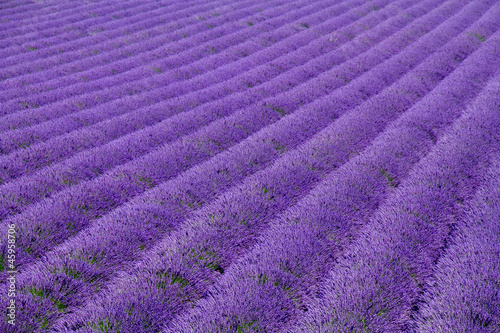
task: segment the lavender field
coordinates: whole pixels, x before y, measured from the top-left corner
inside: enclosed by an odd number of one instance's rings
[[[339,332],[484,333],[500,332],[500,1],[494,0],[0,0],[0,295],[0,332],[161,333]]]

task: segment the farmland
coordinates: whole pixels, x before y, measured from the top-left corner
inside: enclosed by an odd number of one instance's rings
[[[11,0],[0,3],[0,295],[0,332],[158,333],[193,332],[310,332],[500,332],[500,2],[492,0],[235,0],[109,0]]]

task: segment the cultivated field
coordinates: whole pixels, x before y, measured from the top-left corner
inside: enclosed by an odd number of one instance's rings
[[[0,2],[0,284],[1,332],[98,332],[115,333],[236,332],[337,332],[500,333],[500,2],[494,0],[6,0]]]

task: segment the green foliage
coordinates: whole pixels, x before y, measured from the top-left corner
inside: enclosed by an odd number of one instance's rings
[[[43,318],[41,325],[42,330],[43,329],[48,328],[49,324],[48,320],[46,319],[48,318]]]
[[[57,299],[52,299],[53,302],[56,306],[59,311],[60,312],[64,312],[64,311],[67,307],[68,306],[59,300]]]
[[[119,333],[121,332],[121,326],[118,322],[112,323],[109,317],[106,317],[98,322],[96,325],[96,323],[88,322],[86,327],[90,327],[93,331],[97,332],[101,332],[112,333],[112,332]]]
[[[138,184],[146,184],[147,188],[151,188],[154,187],[154,183],[152,178],[151,177],[147,177],[140,175],[134,175],[134,176],[137,180]]]
[[[482,35],[478,33],[471,33],[470,35],[476,38],[482,42],[485,42],[486,40],[486,38]]]
[[[64,269],[63,267],[63,272],[70,277],[74,279],[79,279],[81,277],[81,273],[76,270],[72,268],[65,267]]]
[[[263,285],[269,281],[269,279],[267,275],[261,273],[257,276],[252,276],[250,277],[260,285]]]
[[[243,333],[258,332],[259,330],[259,328],[256,320],[252,320],[247,323],[238,325],[236,329],[237,333]]]
[[[278,112],[282,117],[286,115],[286,111],[283,109],[281,109],[275,106],[269,104],[265,104],[265,107],[272,109],[274,111]]]
[[[280,152],[280,154],[284,154],[282,153],[286,152],[286,146],[285,146],[281,144],[277,141],[273,139],[272,142],[274,146],[274,149]]]
[[[188,285],[189,281],[183,278],[180,274],[176,273],[166,272],[157,272],[156,275],[157,276],[159,280],[156,285],[158,289],[165,289],[170,285],[178,284],[180,288],[182,288]]]
[[[216,253],[208,249],[201,251],[199,250],[191,249],[188,255],[190,258],[194,259],[196,263],[204,266],[208,268],[213,271],[216,271],[220,273],[224,273],[224,270],[220,264],[220,263],[216,256]]]
[[[35,287],[32,287],[28,289],[29,293],[35,296],[39,297],[43,299],[48,297],[48,292],[45,291],[41,289],[39,289]]]
[[[380,171],[381,175],[383,175],[386,179],[391,187],[395,187],[397,186],[394,181],[396,179],[390,175],[385,169],[381,169]]]
[[[381,309],[381,310],[377,312],[377,316],[387,317],[385,316],[387,316],[388,308],[385,308]]]

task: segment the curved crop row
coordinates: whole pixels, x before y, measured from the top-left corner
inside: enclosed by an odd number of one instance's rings
[[[48,22],[54,22],[56,23],[64,17],[68,16],[68,13],[72,13],[76,10],[84,8],[108,8],[113,6],[115,4],[105,3],[104,6],[101,4],[84,4],[80,6],[75,6],[76,1],[67,1],[60,3],[41,7],[32,2],[27,6],[24,6],[30,8],[18,7],[20,14],[2,10],[2,13],[8,22],[1,22],[2,31],[5,35],[0,35],[2,39],[8,38],[10,36],[21,33],[27,30],[26,28],[30,26],[29,22],[34,22],[33,28],[38,28],[38,24],[42,24]],[[11,30],[17,29],[19,30],[16,32]]]
[[[27,6],[33,7],[33,2],[27,3],[29,1],[25,0],[14,0],[7,3],[8,2],[2,2],[0,5],[0,10],[2,13],[9,14],[15,14],[18,12],[25,12]],[[5,23],[4,21],[8,22],[10,20],[7,18],[0,17],[3,18],[0,20],[4,25]]]
[[[181,17],[184,12],[193,13],[192,9],[208,7],[217,8],[226,2],[221,1],[201,2],[199,0],[193,0],[180,4],[161,5],[151,2],[143,4],[134,3],[128,6],[122,4],[115,10],[110,10],[106,8],[101,9],[97,6],[90,7],[83,11],[78,11],[74,18],[68,15],[59,21],[49,21],[44,27],[22,26],[27,32],[18,36],[12,35],[7,40],[15,45],[11,47],[5,48],[1,53],[4,58],[3,68],[8,69],[13,66],[17,68],[24,68],[16,65],[16,51],[22,61],[30,60],[34,61],[55,56],[64,56],[59,53],[64,50],[75,50],[77,45],[86,46],[92,41],[105,41],[101,38],[104,34],[109,38],[123,34],[125,28],[137,28],[146,23],[146,13],[150,13],[152,19],[165,15],[164,11],[171,11],[167,17]],[[38,34],[34,40],[29,40],[29,34]],[[9,72],[15,74],[20,72],[10,69]],[[191,24],[197,20],[190,19]],[[14,49],[22,46],[21,50]],[[112,7],[118,7],[115,3]],[[74,20],[79,17],[82,20]],[[9,78],[8,74],[3,76]]]
[[[179,6],[178,10],[165,13],[165,8],[160,8],[149,14],[141,14],[137,17],[133,16],[137,22],[126,25],[116,23],[114,28],[107,30],[102,26],[91,30],[71,28],[71,30],[83,30],[75,33],[80,37],[75,40],[71,40],[47,50],[48,54],[42,57],[40,51],[35,51],[24,56],[21,63],[14,62],[8,69],[10,73],[3,74],[10,77],[0,83],[1,87],[18,89],[37,83],[44,83],[49,80],[57,79],[62,74],[79,74],[87,78],[90,74],[85,72],[93,66],[105,66],[118,60],[122,60],[141,53],[147,54],[156,49],[161,50],[170,43],[178,43],[185,44],[194,37],[203,32],[202,42],[218,37],[218,27],[227,22],[232,14],[237,18],[240,11],[254,8],[258,11],[255,3],[243,2],[232,10],[226,6],[219,7],[224,3],[217,2],[190,7]],[[163,52],[162,56],[172,55],[172,52]],[[159,50],[155,53],[156,59],[160,57]],[[272,8],[272,3],[268,5]]]
[[[58,225],[66,223],[64,221],[75,220],[75,216],[79,216],[77,220],[88,222],[88,215],[101,215],[127,197],[135,196],[138,191],[143,191],[144,187],[138,186],[130,180],[124,179],[124,184],[116,178],[123,173],[137,173],[134,168],[142,169],[141,175],[155,184],[161,179],[167,179],[167,175],[159,173],[166,163],[170,164],[181,156],[191,144],[183,147],[188,141],[198,141],[197,137],[203,133],[211,133],[219,143],[219,149],[223,146],[220,142],[220,137],[226,137],[226,144],[238,142],[230,140],[232,130],[223,130],[219,133],[216,128],[221,126],[225,127],[227,122],[232,121],[238,122],[240,117],[246,118],[251,116],[253,112],[268,114],[270,110],[275,116],[269,120],[276,119],[278,114],[284,115],[296,109],[299,105],[290,110],[277,109],[269,104],[262,104],[241,111],[227,119],[222,119],[194,134],[177,141],[173,144],[119,168],[106,175],[106,182],[100,177],[91,182],[82,184],[76,187],[75,191],[70,192],[66,191],[52,199],[46,202],[50,204],[49,209],[43,202],[26,212],[11,219],[22,229],[27,228],[36,234],[38,229],[51,227],[53,232],[57,230],[60,234],[43,235],[52,242],[68,233],[68,230],[58,230]],[[382,88],[375,84],[377,80],[367,79],[368,74],[364,74],[363,79],[356,83],[356,95],[349,93],[348,97],[341,95],[345,90],[334,93],[338,100],[343,101],[341,109],[345,110],[368,98]],[[395,64],[396,60],[389,61],[391,62],[379,64],[376,76],[380,76],[379,82],[388,82],[395,79],[395,75],[406,72],[413,65],[405,64],[400,60]],[[420,45],[405,51],[395,59],[402,59],[412,54],[414,65],[422,60],[428,52],[420,52]],[[41,236],[34,234],[29,237],[23,236],[24,231],[18,234],[20,244],[31,239],[30,243]],[[429,21],[419,22],[419,29],[429,29]],[[39,247],[43,245],[39,241],[34,244],[26,244],[29,250],[34,251],[33,246]],[[414,35],[416,26],[412,26],[408,31],[402,31],[401,36],[406,36],[410,30]],[[182,169],[180,164],[166,169],[172,172]],[[351,73],[350,77],[355,77],[370,69],[368,66],[359,73]],[[440,43],[445,42],[446,36],[442,42],[438,39],[434,39],[434,47],[438,47]],[[171,161],[168,160],[165,149],[172,150]],[[196,154],[207,155],[204,151],[198,147]],[[329,81],[338,86],[340,79],[337,78]],[[56,224],[50,224],[55,218],[59,222]],[[87,207],[84,214],[80,206]],[[18,261],[20,266],[23,260],[18,256]],[[90,205],[90,202],[100,201],[94,205]],[[338,70],[347,73],[341,66]],[[36,249],[35,254],[41,255],[40,251]],[[125,184],[127,184],[128,193],[124,189]],[[159,162],[151,163],[152,158]],[[256,124],[253,129],[259,129]],[[176,145],[181,150],[175,150]],[[391,55],[390,51],[385,56]],[[91,198],[90,193],[95,193]],[[10,224],[9,219],[5,223]],[[31,253],[28,257],[34,257]],[[334,102],[335,108],[338,104]],[[80,225],[74,221],[73,224]],[[321,106],[322,110],[326,106]],[[120,194],[116,193],[120,189]],[[53,214],[58,211],[58,215]],[[110,190],[114,187],[115,191]]]
[[[78,73],[89,69],[89,63],[99,67],[116,60],[126,58],[130,54],[141,53],[141,44],[146,36],[157,43],[156,47],[160,47],[169,42],[181,40],[184,36],[196,34],[197,31],[206,33],[209,29],[207,24],[196,18],[196,14],[207,16],[208,22],[213,22],[217,25],[222,19],[221,17],[231,12],[229,7],[225,6],[219,7],[223,2],[208,3],[189,6],[175,6],[176,10],[165,12],[165,8],[156,10],[148,15],[144,13],[130,16],[137,22],[130,24],[121,24],[112,29],[104,30],[100,29],[87,32],[84,28],[66,27],[79,37],[61,44],[56,47],[44,49],[47,54],[42,57],[39,50],[34,50],[20,58],[28,63],[13,65],[11,72],[19,72],[19,75],[4,79],[0,84],[5,89],[19,88],[55,79],[63,74]],[[249,5],[245,1],[236,8],[243,9]],[[122,19],[117,19],[121,23]]]
[[[155,0],[7,0],[0,3],[0,234],[0,295],[0,306],[7,310],[0,322],[0,332],[162,333],[187,332],[394,332],[467,331],[495,332],[500,326],[498,223],[500,154],[500,7],[496,0],[293,0],[238,0]]]
[[[439,95],[443,91],[448,89],[450,82],[461,84],[454,80],[458,75],[452,75],[394,123],[381,135],[375,139],[369,148],[334,172],[307,196],[272,223],[270,228],[259,239],[258,245],[247,255],[228,268],[225,275],[207,292],[208,298],[197,304],[196,309],[192,310],[168,326],[167,332],[200,332],[232,330],[247,327],[265,331],[285,331],[288,324],[296,321],[298,316],[310,309],[308,302],[316,290],[316,286],[325,276],[339,255],[356,235],[357,231],[376,209],[398,186],[412,168],[432,147],[442,136],[444,131],[459,115],[458,111],[466,102],[455,97]],[[474,99],[482,102],[484,93]],[[310,328],[308,332],[317,331]],[[438,107],[446,104],[446,108]]]
[[[144,3],[126,1],[121,3],[114,3],[110,2],[80,6],[75,6],[75,4],[68,4],[68,9],[53,9],[52,17],[40,15],[40,10],[35,10],[36,16],[35,20],[33,17],[25,22],[21,20],[15,20],[15,26],[10,28],[4,27],[0,36],[0,41],[8,42],[11,45],[1,51],[0,55],[5,58],[9,58],[14,54],[15,48],[26,42],[32,42],[36,43],[41,42],[46,45],[52,45],[51,40],[60,37],[67,39],[69,31],[66,29],[68,25],[87,27],[97,24],[108,23],[112,16],[98,18],[97,15],[91,15],[91,13],[107,14],[133,8],[140,10],[148,10]],[[27,50],[21,49],[19,55]],[[9,15],[12,21],[13,15]],[[29,15],[33,16],[33,12]]]
[[[228,258],[221,258],[222,253],[232,253],[227,255],[231,257],[238,253],[233,247],[230,251],[221,250],[220,247],[229,242],[233,245],[235,239],[238,239],[239,246],[247,246],[247,242],[263,227],[262,222],[271,218],[273,214],[287,206],[290,202],[306,188],[312,184],[307,182],[316,179],[314,168],[320,175],[323,171],[321,165],[326,169],[334,167],[339,162],[329,161],[329,154],[318,154],[318,152],[325,152],[329,149],[317,149],[309,152],[311,156],[314,151],[319,159],[325,158],[327,160],[317,161],[304,161],[303,156],[296,161],[286,159],[281,163],[275,164],[272,170],[267,170],[249,178],[243,185],[236,188],[227,193],[214,204],[199,212],[184,227],[173,234],[182,237],[188,237],[190,241],[184,240],[180,243],[174,242],[182,247],[178,249],[182,254],[186,250],[188,254],[179,257],[189,261],[187,266],[194,264],[202,267],[193,267],[189,269],[200,269],[205,272],[199,272],[198,277],[204,276],[201,283],[206,284],[208,278],[214,278],[213,273],[207,275],[207,271],[211,270],[217,272],[223,271],[227,264],[226,260],[232,260]],[[127,304],[120,304],[114,308],[119,309],[124,309],[133,302],[136,307],[128,314],[133,317],[122,317],[120,321],[129,329],[135,331],[144,329],[135,325],[141,323],[145,320],[150,324],[150,319],[142,317],[143,311],[142,307],[147,308],[151,306],[158,307],[158,313],[152,315],[156,327],[161,320],[159,313],[164,312],[166,317],[170,315],[166,307],[181,307],[178,302],[173,302],[177,297],[173,294],[166,298],[169,288],[161,283],[168,272],[164,272],[158,276],[152,275],[141,276],[142,279],[148,279],[147,285],[154,286],[158,282],[166,291],[154,289],[150,292],[156,293],[161,292],[161,294],[152,295],[148,294],[147,287],[141,290],[147,294],[136,295],[131,299],[126,298]],[[109,255],[115,257],[112,253],[104,253],[103,249],[115,247],[123,254],[127,249],[119,246],[120,242],[117,237],[115,241],[102,239],[97,241],[93,235],[103,233],[96,230],[88,231],[88,240],[81,240],[81,243],[99,247],[90,252],[74,247],[73,243],[66,245],[73,249],[70,256],[79,256],[83,258],[91,258],[97,255],[105,262],[110,262],[105,258]],[[347,123],[352,124],[354,119],[359,119],[359,116],[365,114],[373,105],[369,104],[349,117]],[[93,271],[86,272],[79,270],[80,277],[88,281],[92,281],[92,275],[86,275],[91,272],[96,275],[95,266],[91,266]],[[51,266],[50,270],[65,271],[78,268],[83,266],[57,266]],[[152,264],[153,266],[140,266],[133,270],[139,272],[151,272],[157,264]],[[169,298],[169,306],[157,304],[152,299]],[[362,123],[356,131],[350,132],[348,136],[357,137],[365,127]],[[135,232],[127,237],[126,246],[138,238]],[[218,236],[213,229],[216,222],[225,225],[218,231],[222,233]],[[115,269],[108,267],[104,267],[97,276],[101,279],[106,272]],[[342,128],[341,133],[353,129],[343,124],[338,124],[337,129]],[[344,147],[345,154],[333,158],[348,158],[351,152]],[[156,258],[160,249],[142,256],[145,258],[152,256]],[[220,254],[215,257],[211,258],[204,255],[204,251]],[[79,312],[75,317],[81,324],[85,317]],[[354,143],[361,145],[369,143],[370,140],[368,136],[365,141]],[[382,96],[377,100],[382,103],[387,100],[387,96]],[[370,123],[378,116],[372,115],[366,121]],[[128,290],[127,286],[115,286],[119,290]],[[48,280],[41,288],[45,290],[50,283]],[[108,227],[115,217],[102,225]],[[200,236],[204,243],[199,244],[195,241]],[[111,295],[107,301],[115,300],[117,295]],[[346,137],[344,143],[348,145],[353,143]],[[387,105],[378,108],[379,113],[383,111]],[[113,241],[114,246],[106,245],[107,241]],[[120,235],[115,231],[106,230],[110,233]],[[177,262],[174,267],[184,266]],[[193,280],[183,275],[182,279]],[[68,252],[64,251],[67,255],[59,254],[63,257],[67,257]],[[221,232],[230,227],[230,231]],[[89,309],[93,310],[93,305],[89,305]],[[132,276],[131,281],[138,281]],[[332,152],[337,152],[337,149],[331,149]],[[393,105],[394,109],[398,109],[397,105]],[[48,273],[40,273],[43,277]],[[404,102],[408,97],[401,98]],[[36,280],[36,274],[31,280]],[[147,304],[142,303],[142,299],[149,301],[143,301]],[[404,108],[400,104],[399,109]],[[338,137],[332,133],[332,137]],[[133,230],[137,228],[129,226]],[[103,265],[97,262],[97,266]],[[130,283],[129,279],[124,283]],[[211,240],[210,236],[216,237]],[[440,64],[435,64],[438,68]],[[406,86],[407,82],[401,87]],[[259,215],[258,211],[263,212]],[[316,166],[311,168],[312,164]],[[237,221],[243,222],[238,224]]]
[[[500,304],[499,286],[500,258],[500,198],[500,157],[497,153],[494,161],[495,165],[489,171],[485,182],[469,207],[470,211],[462,218],[457,221],[458,232],[446,252],[437,265],[429,287],[424,294],[419,307],[418,324],[417,332],[432,332],[441,330],[460,333],[473,332],[496,332],[500,327],[500,308],[496,305]],[[484,103],[491,103],[487,106],[500,111],[499,99],[494,97],[500,95],[499,76],[492,91],[493,95]]]
[[[83,142],[77,137],[72,140],[74,146],[68,146],[68,141],[62,142],[59,138],[45,144],[17,152],[11,154],[2,158],[3,170],[3,180],[15,178],[21,175],[33,172],[34,168],[38,168],[42,166],[59,160],[84,148],[88,148],[89,142],[85,142],[85,136]],[[201,103],[206,103],[212,100],[216,100],[230,94],[235,90],[249,90],[246,79],[251,83],[256,84],[259,80],[251,77],[259,73],[259,68],[253,73],[247,74],[234,80],[217,85],[212,85],[202,91],[204,93],[192,93],[185,96],[172,102],[162,103],[162,96],[158,95],[155,97],[149,96],[149,102],[156,104],[158,108],[165,107],[167,115],[179,113],[180,111],[192,109]],[[254,62],[260,60],[276,56],[276,52],[261,52],[258,56],[259,58],[248,57],[248,60],[242,60],[236,67],[227,66],[224,76],[231,76],[232,70],[239,70],[240,67],[246,68],[245,64],[251,67]],[[120,112],[122,108],[128,106],[124,103],[114,104],[113,110],[109,105],[98,109],[102,110],[103,116],[108,115],[113,111]],[[98,117],[94,113],[90,113],[83,119],[79,119],[69,122],[68,126],[72,125],[76,126],[82,122],[94,120]],[[264,75],[276,76],[279,73],[280,69],[263,65],[260,69],[260,73],[265,68]],[[204,76],[204,80],[199,82],[198,88],[203,88],[203,84],[210,82],[215,80],[214,76],[209,73]],[[167,90],[174,96],[184,87],[181,85],[177,85],[178,90],[173,87]],[[334,20],[331,24],[338,27],[343,24],[342,20]],[[135,99],[135,103],[128,105],[129,109],[140,104],[141,99]],[[46,130],[47,134],[52,129],[52,125]],[[262,93],[257,88],[256,95]],[[45,153],[46,149],[50,149],[49,154]],[[54,141],[59,143],[54,146]],[[293,48],[293,44],[288,46]],[[35,133],[29,133],[33,136]],[[67,139],[67,136],[61,139]]]
[[[416,301],[440,256],[454,219],[460,211],[461,206],[474,194],[482,175],[488,167],[492,150],[498,151],[500,147],[500,136],[497,130],[500,126],[500,115],[495,108],[483,108],[481,98],[477,104],[455,124],[453,131],[444,137],[431,153],[418,164],[407,178],[362,229],[359,237],[335,266],[322,288],[321,296],[309,307],[313,309],[301,318],[294,332],[303,332],[353,329],[379,331],[406,331],[410,328],[414,313],[418,308]],[[494,55],[498,59],[498,44],[500,36],[498,32],[480,51]],[[471,72],[477,72],[477,63],[470,62],[466,68]],[[474,81],[469,79],[468,85],[475,85]],[[498,66],[498,60],[493,62]]]
[[[115,76],[127,72],[135,67],[130,67],[130,59],[136,59],[138,67],[152,61],[160,59],[168,59],[169,63],[174,52],[165,47],[182,40],[184,47],[189,40],[196,46],[201,42],[206,42],[211,37],[216,38],[221,26],[228,23],[232,17],[227,13],[228,9],[222,6],[215,14],[212,7],[205,6],[205,13],[200,7],[188,8],[181,12],[189,18],[183,17],[167,24],[173,14],[166,14],[162,11],[163,15],[153,18],[142,18],[146,21],[136,27],[133,25],[116,32],[116,36],[112,40],[110,35],[101,36],[102,41],[91,40],[88,46],[84,46],[73,51],[58,49],[55,53],[61,53],[60,57],[50,58],[44,64],[45,69],[40,68],[36,71],[0,82],[0,87],[6,91],[1,100],[6,101],[21,97],[22,92],[38,95],[62,88],[58,83],[67,86],[93,81],[110,76]],[[197,13],[210,16],[206,19],[202,20],[191,18],[190,13]],[[230,13],[237,16],[238,11]],[[32,59],[27,62],[33,63]],[[170,69],[174,68],[172,63]],[[147,42],[143,41],[147,37]],[[196,20],[196,23],[190,22]]]
[[[394,74],[394,68],[385,68],[385,71],[389,72],[393,74]],[[384,82],[381,82],[381,86],[385,85],[384,84]],[[339,102],[340,106],[342,103],[343,102]],[[308,122],[304,125],[306,125],[311,122]],[[372,82],[373,84],[373,81]],[[279,136],[278,137],[279,139]]]
[[[251,31],[230,21],[246,17],[252,12],[257,11],[258,4],[244,2],[241,9],[213,19],[215,25],[212,30],[207,24],[200,21],[196,24],[188,24],[194,34],[188,38],[182,38],[182,31],[165,34],[159,29],[157,37],[149,39],[144,43],[144,37],[148,37],[148,30],[131,38],[126,36],[124,41],[135,41],[134,45],[124,48],[119,47],[105,38],[105,50],[96,49],[88,50],[83,57],[79,48],[69,56],[66,51],[45,65],[49,67],[57,66],[57,73],[65,72],[79,74],[77,83],[67,88],[59,89],[52,89],[44,84],[40,91],[19,103],[19,98],[8,102],[2,111],[5,119],[10,119],[19,114],[25,109],[43,112],[45,104],[51,103],[55,97],[59,104],[64,105],[61,99],[68,98],[75,94],[89,94],[96,90],[95,85],[105,90],[111,90],[106,87],[119,77],[123,80],[133,81],[142,78],[156,78],[158,82],[158,76],[152,68],[167,69],[171,71],[183,65],[200,59],[200,55],[205,56],[215,52],[207,52],[207,44],[222,50],[249,37]],[[100,79],[95,79],[89,82],[89,76],[94,70],[89,73],[81,70],[100,64],[106,75]],[[267,10],[273,10],[272,22],[284,15],[282,6],[292,6],[289,4],[276,7],[277,0],[266,4]],[[138,52],[138,47],[142,61],[149,61],[148,66],[137,64],[137,68],[131,67],[136,57],[131,55]],[[35,73],[44,82],[51,78],[45,72]],[[13,80],[16,89],[23,85],[26,80]],[[147,24],[154,27],[158,27],[158,22],[150,19]],[[56,79],[56,82],[65,84],[65,77]],[[69,62],[59,69],[59,61]],[[110,48],[113,52],[105,52],[101,55],[95,55]],[[67,96],[63,93],[67,90],[72,93]],[[96,105],[96,100],[86,106]],[[58,60],[62,57],[70,57],[66,60]],[[34,62],[28,61],[29,66],[33,66]],[[119,30],[117,34],[127,33]],[[253,15],[258,16],[262,14],[258,12]],[[119,85],[123,85],[123,81],[118,81]],[[118,90],[116,86],[110,92]],[[121,88],[122,93],[128,90]],[[259,24],[260,30],[264,24]],[[171,53],[177,53],[173,58]]]
[[[115,26],[119,26],[132,23],[138,17],[159,8],[165,7],[157,3],[147,2],[127,2],[116,3],[108,2],[103,5],[86,6],[83,8],[75,8],[74,4],[70,5],[70,14],[64,11],[59,11],[60,19],[52,19],[45,23],[39,15],[33,24],[23,24],[24,33],[6,30],[2,31],[5,36],[1,41],[8,42],[9,46],[0,51],[0,55],[4,58],[1,69],[15,64],[16,53],[22,61],[33,53],[42,58],[54,53],[52,47],[57,46],[68,41],[82,38],[78,31],[92,30],[97,27],[103,27],[107,32],[107,28]],[[170,10],[187,8],[196,2],[192,1],[181,5],[178,4],[164,9]],[[38,48],[33,47],[29,49],[25,47],[18,49],[23,44],[25,45],[42,46]]]
[[[165,141],[173,129],[179,136],[183,128],[193,129],[199,119],[206,121],[213,119],[210,115],[213,109],[220,109],[222,105],[227,104],[223,109],[242,107],[242,101],[256,102],[260,91],[267,95],[276,85],[282,92],[295,86],[302,90],[308,85],[303,83],[319,74],[367,49],[372,45],[363,40],[361,44],[357,38],[345,46],[338,45],[335,53],[320,54],[330,49],[325,49],[319,54],[311,52],[318,45],[312,45],[302,52],[293,52],[276,62],[271,62],[271,66],[279,66],[280,70],[287,70],[276,78],[253,89],[250,98],[237,94],[163,121],[156,125],[126,136],[99,149],[83,153],[86,158],[78,155],[51,168],[49,173],[43,170],[30,178],[23,177],[0,188],[4,210],[0,215],[3,219],[7,214],[19,212],[22,207],[65,187],[79,182],[95,175],[90,170],[97,170],[100,174],[125,159],[127,160]],[[163,116],[166,112],[158,107],[119,117],[90,128],[85,132],[76,132],[74,136],[80,141],[88,137],[88,142],[94,146],[102,143],[141,127],[141,124],[156,121],[158,115]],[[15,159],[10,159],[5,164],[9,173],[18,165],[25,170],[27,163],[31,160],[37,169],[48,154],[38,150],[39,154],[17,154]],[[377,38],[370,39],[371,44],[377,42],[398,27],[407,24],[408,18],[402,14],[377,27],[384,31],[384,34],[379,33]],[[72,136],[64,136],[59,139],[49,141],[46,146],[53,154],[60,141],[63,147],[71,146],[71,152],[75,152],[75,144],[69,144],[72,140]],[[301,99],[301,103],[309,101],[318,94],[312,94]],[[294,70],[292,66],[297,66],[308,60],[300,69]],[[252,69],[245,76],[249,82],[253,82],[259,79],[248,80]],[[406,12],[410,13],[418,11],[418,6]],[[357,42],[357,47],[353,48],[352,42]],[[192,101],[188,94],[186,102]],[[307,59],[314,54],[317,58]],[[318,82],[310,82],[318,87]],[[306,90],[318,90],[311,87]],[[324,86],[325,82],[318,81]],[[392,29],[385,29],[388,25]],[[342,27],[336,31],[343,31]],[[360,38],[367,34],[360,34]],[[136,146],[132,150],[130,145]],[[372,33],[377,33],[378,28]],[[366,60],[367,65],[371,62]]]
[[[4,149],[14,149],[12,138],[18,138],[18,145],[30,144],[41,140],[40,135],[45,139],[82,126],[74,123],[75,119],[84,118],[79,121],[92,124],[103,118],[107,118],[128,112],[135,105],[148,106],[159,102],[168,98],[172,98],[210,86],[215,83],[230,79],[234,71],[239,72],[244,68],[253,67],[256,61],[267,61],[278,56],[275,48],[256,53],[255,57],[242,58],[243,56],[230,53],[233,58],[240,59],[239,66],[225,66],[222,57],[203,59],[200,64],[209,68],[223,66],[217,73],[209,72],[197,77],[196,68],[188,68],[184,70],[173,70],[174,81],[192,77],[193,79],[171,85],[163,86],[163,84],[171,81],[168,76],[161,76],[157,79],[145,81],[140,87],[135,83],[130,83],[106,92],[100,92],[99,96],[104,96],[108,93],[114,92],[113,100],[129,91],[133,94],[146,89],[146,93],[119,99],[110,103],[101,104],[96,108],[73,113],[71,110],[80,108],[76,105],[69,105],[62,102],[60,104],[66,106],[62,110],[54,105],[47,106],[45,112],[29,117],[37,122],[35,118],[43,119],[57,117],[63,114],[71,113],[50,123],[40,124],[35,127],[22,129],[2,134],[2,138],[7,141]],[[79,100],[82,105],[98,103],[94,94],[88,94],[84,97],[80,96],[73,98],[75,102]],[[249,41],[246,46],[254,52],[263,48]],[[47,132],[46,127],[52,128],[61,123],[70,122],[65,126],[57,127],[51,132]],[[17,122],[22,121],[18,116],[13,115],[13,120]],[[25,113],[23,119],[35,112],[30,111]],[[198,99],[209,98],[203,94],[199,94]],[[33,132],[37,129],[43,133],[35,135]],[[224,89],[218,93],[227,93],[228,89]],[[212,95],[218,96],[216,91]],[[147,72],[153,72],[150,68]],[[238,48],[245,48],[245,45]],[[289,31],[288,35],[293,32]]]
[[[58,236],[53,234],[49,238],[53,243],[56,236],[64,238],[64,234],[69,231],[59,230],[57,225],[50,224],[55,219],[62,223],[75,220],[75,209],[78,213],[79,218],[88,223],[88,213],[92,215],[101,215],[126,198],[137,194],[137,191],[143,191],[145,187],[135,185],[133,179],[123,179],[121,183],[117,178],[123,173],[141,173],[142,178],[149,179],[151,183],[156,184],[168,178],[168,174],[162,173],[161,170],[167,170],[171,173],[179,171],[188,165],[193,165],[201,160],[192,160],[194,156],[209,158],[203,146],[195,143],[202,142],[217,141],[216,151],[223,151],[223,141],[227,147],[238,142],[236,137],[232,137],[235,123],[242,122],[243,128],[247,127],[245,134],[239,141],[254,131],[260,129],[263,125],[256,119],[252,126],[245,124],[253,115],[261,119],[263,113],[265,123],[274,122],[283,116],[294,111],[299,105],[292,109],[284,110],[278,109],[266,103],[262,103],[239,111],[229,117],[221,119],[211,125],[143,157],[118,168],[105,175],[107,180],[103,182],[103,178],[99,177],[93,181],[76,186],[74,191],[64,191],[53,199],[42,202],[23,214],[14,217],[10,220],[16,221],[21,230],[25,227],[34,232],[40,228],[45,228],[49,227],[62,233]],[[373,90],[357,94],[357,98],[346,102],[344,97],[338,97],[344,102],[343,109],[353,106],[374,93]],[[91,205],[83,203],[99,201],[96,207],[86,209],[85,214],[78,207]],[[33,236],[35,240],[41,236],[34,235],[27,238],[20,232],[18,241],[21,245]],[[339,86],[345,85],[346,81],[330,78],[330,83]],[[182,163],[175,164],[175,161],[189,153],[193,156]],[[364,80],[356,84],[367,87],[372,82]],[[129,192],[123,191],[123,184],[127,184]],[[392,70],[382,66],[380,72]],[[350,77],[356,77],[362,73],[352,73]],[[288,99],[291,97],[284,93],[281,98]],[[169,168],[165,168],[165,163],[174,165]],[[238,131],[238,137],[243,135],[242,131]],[[18,255],[18,264],[23,262]],[[36,246],[42,246],[41,242],[37,242]],[[46,221],[40,224],[34,221]],[[34,250],[27,243],[29,250]],[[9,219],[3,224],[9,224]],[[141,172],[133,171],[138,168]],[[77,199],[81,196],[86,199]],[[51,208],[46,207],[47,202]],[[54,212],[59,212],[55,217]],[[120,190],[120,194],[114,192]],[[27,257],[33,257],[32,253]],[[115,187],[115,191],[110,190]]]

